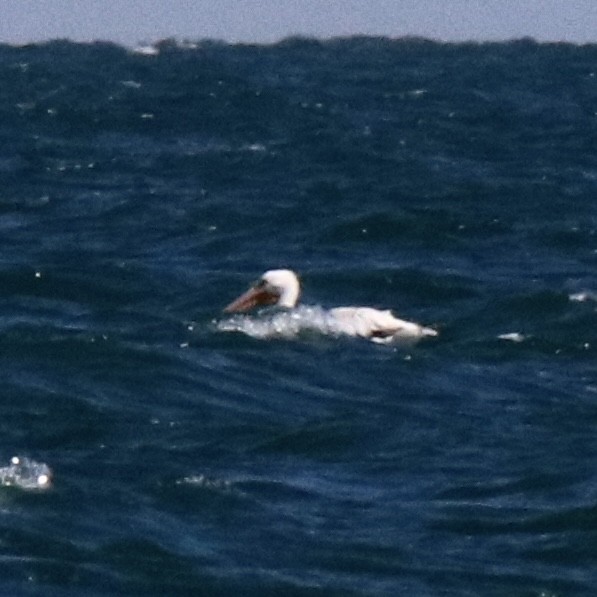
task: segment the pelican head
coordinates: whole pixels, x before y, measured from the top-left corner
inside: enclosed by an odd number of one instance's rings
[[[230,313],[235,312],[245,312],[259,306],[274,305],[285,308],[293,308],[297,303],[300,293],[300,284],[297,276],[293,271],[285,269],[279,269],[266,271],[253,286],[227,306],[225,307],[224,312]]]

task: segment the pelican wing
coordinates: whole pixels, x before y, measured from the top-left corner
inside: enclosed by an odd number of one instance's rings
[[[329,310],[332,321],[332,325],[337,333],[363,337],[376,342],[389,342],[402,339],[414,339],[426,336],[437,336],[437,331],[423,327],[415,323],[402,320],[395,317],[390,310],[380,310],[367,307],[340,307]]]

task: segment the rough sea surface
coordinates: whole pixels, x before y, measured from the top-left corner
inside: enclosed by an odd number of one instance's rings
[[[418,40],[356,38],[323,42],[295,38],[269,46],[164,43],[135,51],[109,44],[52,43],[20,47],[0,46],[0,571],[1,595],[240,595],[593,596],[597,589],[597,47],[531,42],[450,45]],[[399,317],[439,329],[440,335],[411,346],[387,346],[331,334],[316,322],[324,310],[341,304],[392,308]],[[221,310],[266,269],[288,267],[301,273],[303,306],[294,318],[278,312],[226,317]]]

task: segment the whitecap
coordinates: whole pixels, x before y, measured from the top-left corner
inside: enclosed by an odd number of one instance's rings
[[[132,51],[135,54],[146,56],[157,56],[160,52],[159,48],[154,45],[142,45],[134,48]]]
[[[208,477],[202,473],[198,475],[194,475],[186,476],[176,481],[176,485],[188,485],[216,491],[228,491],[231,487],[231,483],[226,480]]]
[[[498,338],[499,339],[516,343],[520,343],[527,339],[526,338],[523,334],[522,334],[518,332],[510,332],[512,333],[507,333],[499,335]]]
[[[569,295],[569,300],[575,302],[597,302],[597,293],[589,291],[584,291]]]
[[[44,463],[37,462],[26,457],[16,456],[11,458],[9,466],[4,467],[0,467],[0,486],[12,486],[27,490],[43,490],[49,488],[51,485],[52,474],[50,468]]]

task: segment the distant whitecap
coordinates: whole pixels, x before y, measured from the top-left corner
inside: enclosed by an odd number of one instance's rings
[[[499,339],[516,343],[520,343],[524,341],[526,338],[524,335],[518,332],[510,332],[512,333],[507,333],[499,335],[498,338]]]
[[[588,291],[581,292],[569,295],[569,300],[575,302],[597,302],[597,293]]]

